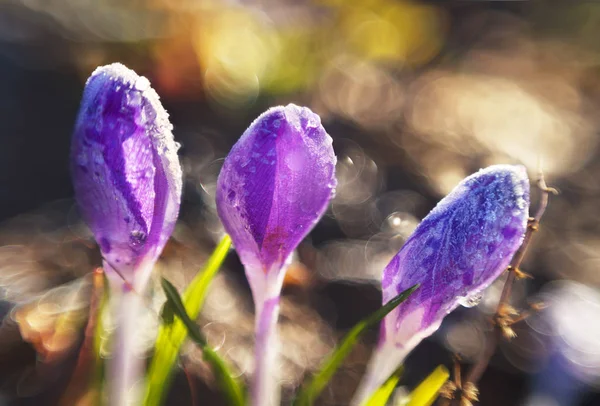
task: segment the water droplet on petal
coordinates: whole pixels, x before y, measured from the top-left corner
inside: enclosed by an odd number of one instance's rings
[[[78,155],[77,153],[76,160],[78,165],[83,166],[87,165],[88,162],[87,155],[83,153],[79,153]]]
[[[227,195],[227,197],[230,203],[233,203],[236,196],[236,194],[234,190],[230,190]]]
[[[298,201],[300,197],[300,194],[295,192],[288,192],[290,193],[286,193],[286,200],[291,203],[294,203]]]
[[[467,297],[460,297],[458,301],[460,305],[467,308],[471,308],[477,306],[481,301],[483,297],[483,293],[477,293],[477,294]]]
[[[139,247],[143,246],[147,238],[147,234],[141,231],[132,231],[130,235],[130,245],[135,248],[139,248]]]
[[[104,164],[104,159],[101,152],[97,150],[94,150],[93,153],[93,160],[95,164],[102,165]]]
[[[288,154],[285,158],[285,163],[291,171],[298,171],[302,169],[303,168],[304,160],[300,155],[296,154]]]

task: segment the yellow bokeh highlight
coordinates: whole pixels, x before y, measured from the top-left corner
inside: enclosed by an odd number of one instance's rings
[[[273,93],[283,93],[300,90],[308,87],[314,83],[317,78],[323,58],[319,42],[321,37],[310,30],[302,28],[290,28],[282,30],[278,35],[278,43],[277,56],[273,60],[272,69],[269,71],[268,80],[264,85],[265,89]]]
[[[197,25],[193,41],[199,62],[204,74],[205,85],[208,95],[219,103],[227,105],[242,104],[253,100],[257,97],[261,83],[273,59],[277,45],[277,38],[267,19],[262,15],[243,8],[225,8],[203,13]]]
[[[428,62],[440,51],[446,26],[445,15],[441,10],[436,7],[407,2],[373,1],[340,10],[341,18],[341,32],[351,49],[359,56],[370,60],[393,61],[405,62],[410,65],[418,65]]]

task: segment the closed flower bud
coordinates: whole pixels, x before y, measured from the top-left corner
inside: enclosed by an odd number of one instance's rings
[[[148,80],[122,65],[116,63],[96,69],[87,81],[72,140],[71,159],[72,175],[76,198],[84,219],[92,231],[100,247],[105,263],[129,281],[139,287],[144,286],[152,266],[160,254],[173,230],[178,215],[182,188],[182,173],[177,154],[178,147],[173,138],[172,127],[155,91],[151,88]]]
[[[325,212],[336,186],[335,171],[336,158],[332,146],[332,140],[321,125],[320,118],[309,109],[291,105],[272,108],[256,119],[233,147],[225,161],[218,180],[216,200],[218,212],[226,231],[230,236],[243,263],[251,283],[257,278],[264,279],[270,274],[278,274],[294,250]]]
[[[481,294],[508,266],[514,254],[521,244],[527,227],[529,203],[529,182],[525,168],[521,166],[497,165],[482,170],[466,178],[425,217],[398,253],[384,269],[382,283],[384,304],[404,290],[416,284],[420,285],[419,289],[387,316],[382,323],[380,341],[372,359],[367,380],[358,398],[375,389],[387,378],[410,351],[423,339],[438,329],[444,317],[460,305],[474,305]]]
[[[226,231],[230,236],[245,267],[247,277],[252,289],[256,311],[256,340],[255,349],[256,365],[251,394],[251,406],[270,406],[278,404],[278,396],[273,368],[274,359],[277,348],[274,331],[279,309],[279,297],[286,265],[297,246],[314,226],[324,213],[336,187],[335,169],[336,159],[332,146],[332,140],[321,125],[320,118],[309,109],[291,105],[272,108],[257,118],[244,133],[225,160],[218,180],[216,199],[218,213]]]

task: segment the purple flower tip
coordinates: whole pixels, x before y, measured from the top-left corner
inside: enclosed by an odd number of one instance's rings
[[[124,276],[129,275],[140,266],[142,261],[156,261],[173,230],[178,215],[182,188],[182,173],[177,154],[178,147],[173,138],[172,127],[155,91],[150,86],[149,81],[121,64],[117,63],[97,68],[87,81],[72,139],[71,156],[71,168],[75,194],[83,216],[100,246],[104,259]]]
[[[481,170],[465,179],[431,211],[384,270],[382,283],[384,304],[402,291],[419,282],[420,287],[410,298],[387,316],[383,324],[381,341],[388,343],[392,342],[398,346],[411,348],[438,328],[444,316],[469,299],[479,294],[495,280],[508,266],[513,255],[522,242],[527,225],[529,202],[529,182],[525,168],[521,166],[497,165]]]
[[[247,270],[260,270],[265,273],[279,270],[299,243],[309,232],[324,213],[336,187],[335,169],[336,159],[332,146],[332,140],[321,124],[319,116],[307,108],[292,105],[271,108],[256,119],[233,147],[225,161],[218,180],[216,199],[217,209],[226,231],[231,237],[238,253]]]

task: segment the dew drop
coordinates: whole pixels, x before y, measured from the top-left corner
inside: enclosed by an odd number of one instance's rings
[[[227,197],[230,203],[233,203],[236,196],[236,195],[235,191],[231,190],[230,190],[227,195]]]
[[[147,116],[146,111],[143,107],[142,109],[140,109],[138,114],[135,119],[137,125],[143,126],[145,125],[147,121]]]
[[[132,231],[130,235],[130,245],[135,248],[138,248],[142,246],[145,242],[147,237],[146,233],[145,233],[141,231]]]
[[[293,153],[288,155],[285,158],[285,162],[289,169],[293,171],[299,171],[303,166],[304,161],[302,156]]]
[[[110,253],[111,249],[111,245],[107,238],[103,237],[102,237],[99,242],[100,247],[103,253],[106,254]]]
[[[483,297],[483,293],[478,293],[471,296],[460,297],[457,302],[462,306],[467,308],[471,308],[477,306],[481,301]]]
[[[141,94],[138,92],[129,92],[127,95],[127,104],[132,107],[138,107],[141,105],[142,99]]]
[[[76,158],[77,162],[78,165],[83,166],[87,165],[88,162],[87,155],[83,153],[79,153]]]
[[[127,136],[133,133],[134,129],[134,127],[133,123],[127,120],[122,119],[118,119],[117,121],[118,131],[119,135],[123,136]]]
[[[300,198],[300,194],[296,192],[292,191],[288,191],[290,192],[286,193],[286,200],[291,203],[296,203]]]
[[[146,168],[143,172],[140,178],[143,179],[148,179],[153,177],[155,171],[154,167],[149,167],[151,168]]]
[[[308,200],[303,200],[300,204],[300,209],[302,213],[307,214],[311,213],[313,210],[313,208]]]

